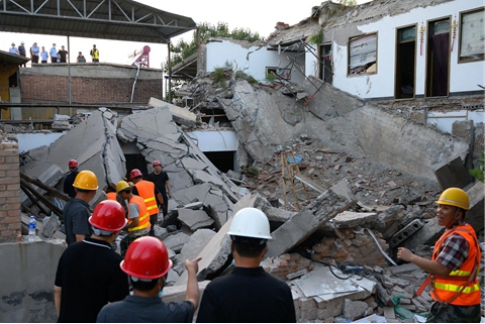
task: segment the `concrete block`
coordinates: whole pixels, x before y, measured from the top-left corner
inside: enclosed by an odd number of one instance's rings
[[[360,301],[352,301],[349,299],[345,299],[343,307],[343,315],[344,317],[353,321],[359,318],[364,317],[368,308],[368,307],[367,303]]]
[[[346,181],[344,180],[320,195],[308,206],[299,213],[294,216],[271,234],[273,239],[268,242],[268,251],[266,256],[270,257],[279,255],[287,251],[300,243],[318,229],[319,227],[356,202]]]
[[[191,260],[198,256],[199,254],[209,242],[216,234],[214,231],[207,229],[199,229],[191,236],[189,240],[184,246],[181,251],[183,259],[187,259]]]
[[[472,178],[460,157],[458,157],[436,169],[435,170],[435,175],[442,190],[452,187],[464,188],[472,182]]]
[[[205,211],[201,210],[179,209],[179,214],[178,219],[190,228],[190,230],[195,231],[201,228],[210,227],[215,221],[207,215]]]
[[[180,232],[179,233],[167,236],[163,241],[166,246],[171,249],[175,252],[178,253],[182,250],[183,246],[187,243],[190,237],[187,234]]]
[[[374,222],[377,218],[377,213],[360,213],[347,211],[343,211],[345,212],[340,213],[333,219],[330,221],[338,228],[353,228],[357,226],[362,226],[369,223]]]
[[[484,151],[485,153],[484,140],[484,122],[480,122],[475,124],[474,137],[473,149],[472,160],[474,168],[479,166],[479,158],[480,160]]]
[[[472,169],[473,150],[474,138],[474,120],[465,120],[463,121],[457,121],[453,122],[452,127],[452,134],[459,137],[463,138],[467,142],[469,143],[469,153],[466,158],[464,163],[466,168],[469,170]]]
[[[54,234],[59,228],[61,224],[60,220],[59,219],[56,215],[52,214],[52,216],[48,217],[46,217],[43,221],[43,228],[41,234],[42,238],[52,238]]]
[[[163,241],[169,234],[167,229],[158,225],[154,225],[154,236]]]
[[[477,233],[484,228],[484,206],[485,186],[483,182],[477,181],[474,184],[466,188],[465,189],[469,197],[470,201],[470,210],[467,211],[465,220],[472,226]]]
[[[199,254],[202,258],[199,264],[198,280],[204,280],[207,276],[220,270],[227,262],[231,253],[230,246],[230,239],[228,235],[226,235],[229,230],[232,218],[232,216],[221,228],[213,238],[209,242]],[[247,207],[253,207],[256,199],[249,194],[238,201],[233,208],[235,213],[241,209]],[[187,283],[187,276],[185,272],[177,282],[178,285]]]
[[[317,307],[317,305],[314,299],[312,298],[308,298],[304,297],[299,300],[299,306],[300,310],[305,311]]]
[[[184,301],[185,299],[187,287],[186,285],[174,285],[176,286],[166,287],[163,289],[164,295],[161,297],[164,303],[169,303],[173,302],[176,303],[180,303]],[[206,287],[210,282],[211,281],[201,281],[203,282],[198,282],[198,284],[200,292],[200,298],[202,298],[203,294],[204,291]]]
[[[389,243],[390,247],[395,247],[399,245],[400,243],[409,238],[425,225],[424,222],[419,219],[416,219],[412,221],[401,230],[396,233],[391,239]]]
[[[438,225],[436,218],[430,218],[424,226],[408,239],[403,242],[401,245],[411,250],[416,248],[418,246],[424,244],[429,245],[433,245],[440,236],[441,236],[445,229],[445,227]]]

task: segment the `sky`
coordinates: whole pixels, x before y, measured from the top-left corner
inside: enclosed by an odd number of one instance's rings
[[[323,0],[248,0],[228,5],[228,1],[214,0],[188,0],[178,1],[156,0],[137,0],[139,2],[161,10],[192,18],[198,24],[205,22],[215,25],[219,22],[224,22],[228,24],[230,30],[237,28],[246,28],[266,38],[274,31],[274,27],[278,21],[293,25],[310,16],[312,7],[320,5]],[[161,68],[166,61],[167,55],[167,45],[142,42],[134,42],[74,37],[70,37],[70,60],[74,63],[80,50],[88,61],[91,62],[89,52],[94,43],[100,52],[100,63],[130,64],[130,60],[128,56],[145,45],[149,45],[151,49],[150,56],[150,68]],[[22,40],[28,50],[35,41],[40,46],[44,46],[47,52],[55,42],[59,51],[62,44],[67,48],[67,37],[61,36],[0,32],[0,50],[8,51],[13,41],[18,46]],[[171,40],[176,44],[181,38],[187,41],[191,41],[193,30]]]

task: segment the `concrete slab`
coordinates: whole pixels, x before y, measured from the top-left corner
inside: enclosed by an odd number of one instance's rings
[[[442,190],[452,187],[464,188],[472,182],[472,178],[460,157],[458,157],[437,168],[434,172],[440,186]]]
[[[180,303],[184,301],[185,299],[187,287],[186,285],[175,285],[177,286],[166,287],[163,289],[164,295],[161,297],[164,303],[169,303],[173,302],[176,303]],[[206,287],[210,282],[211,281],[201,281],[203,282],[198,282],[198,284],[200,292],[200,298],[202,298],[203,294],[204,291]]]
[[[163,241],[169,234],[166,228],[164,228],[158,225],[154,225],[154,236]]]
[[[192,232],[194,232],[202,228],[210,227],[215,221],[207,215],[205,211],[201,210],[180,209],[178,210],[179,214],[178,219],[183,223],[189,227]]]
[[[184,246],[181,251],[181,254],[184,260],[187,259],[191,260],[197,257],[199,254],[209,242],[217,233],[209,229],[199,229],[193,234],[191,236],[188,242]]]
[[[229,244],[231,239],[226,234],[229,230],[232,218],[232,216],[222,227],[198,255],[202,257],[202,259],[199,263],[199,271],[197,276],[199,280],[205,279],[208,275],[219,271],[227,262],[231,253]],[[245,207],[253,207],[256,199],[249,194],[241,199],[234,205],[233,212],[234,213]],[[184,285],[187,281],[187,276],[185,272],[177,283],[177,285]]]
[[[346,180],[343,180],[316,198],[310,205],[306,207],[299,213],[294,216],[271,234],[273,239],[268,242],[268,248],[267,257],[272,257],[282,254],[303,241],[307,238],[321,226],[333,218],[339,213],[345,210],[357,201],[353,196]]]
[[[180,232],[177,233],[172,235],[167,236],[163,241],[166,246],[171,249],[175,252],[178,253],[182,250],[183,246],[187,243],[190,237],[187,234]]]
[[[352,228],[358,226],[362,226],[371,223],[377,219],[377,213],[361,213],[346,211],[342,212],[344,213],[340,213],[333,219],[330,221],[338,228]]]
[[[91,116],[80,123],[49,146],[48,153],[42,161],[35,161],[29,162],[24,166],[23,171],[29,175],[37,178],[51,166],[56,165],[61,169],[64,175],[68,170],[68,161],[75,158],[79,163],[79,170],[91,170],[97,175],[99,188],[106,186],[106,181],[116,183],[126,175],[125,159],[116,137],[116,128],[104,114],[109,115],[109,111],[102,112],[97,110],[92,112]],[[100,196],[102,190],[99,190],[93,201],[97,200]]]
[[[470,210],[467,211],[465,220],[472,226],[477,233],[484,228],[484,206],[485,186],[483,182],[477,181],[474,184],[466,188],[466,191],[469,197],[470,201]]]
[[[195,159],[187,157],[186,157],[181,160],[181,161],[183,165],[186,169],[200,170],[204,170],[208,168],[209,167],[205,164]]]

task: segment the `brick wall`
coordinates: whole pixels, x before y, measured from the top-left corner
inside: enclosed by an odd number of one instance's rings
[[[71,77],[71,93],[72,103],[87,103],[130,102],[131,95],[134,78],[102,78],[80,77]],[[68,102],[68,78],[64,76],[40,75],[21,75],[21,97],[23,103],[31,103]],[[133,101],[147,103],[151,97],[162,98],[162,80],[142,80],[138,79],[136,84],[134,97]]]
[[[0,129],[0,242],[15,241],[20,234],[21,226],[20,199],[20,188],[19,159],[18,146],[15,135],[5,135]]]

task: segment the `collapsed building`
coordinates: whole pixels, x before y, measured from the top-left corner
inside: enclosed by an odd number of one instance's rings
[[[2,125],[2,170],[8,170],[0,181],[13,196],[1,197],[0,233],[4,240],[16,240],[28,213],[37,215],[40,240],[34,243],[6,244],[4,252],[18,267],[0,267],[3,279],[13,277],[16,272],[24,281],[13,280],[6,285],[0,305],[4,321],[56,321],[51,289],[57,261],[63,250],[61,230],[63,196],[59,193],[70,158],[78,159],[81,169],[93,170],[98,177],[100,188],[123,179],[132,168],[138,167],[147,174],[154,160],[161,160],[170,177],[173,197],[167,217],[160,216],[154,234],[168,245],[173,265],[163,299],[167,302],[184,300],[187,277],[183,265],[184,259],[202,256],[197,277],[202,290],[213,279],[232,269],[228,234],[232,215],[243,207],[257,207],[269,217],[273,237],[262,265],[263,269],[290,284],[298,321],[352,321],[359,320],[396,322],[416,320],[430,308],[429,290],[417,298],[415,291],[427,274],[412,264],[400,264],[394,255],[397,247],[404,246],[427,258],[431,256],[431,247],[444,230],[435,220],[434,202],[443,189],[454,186],[467,190],[471,204],[467,219],[476,231],[483,249],[484,185],[469,175],[468,170],[483,150],[483,124],[460,121],[453,123],[452,134],[414,115],[423,111],[389,109],[395,104],[384,100],[369,100],[332,84],[325,76],[301,75],[299,82],[277,79],[275,83],[255,83],[239,71],[242,65],[223,67],[224,76],[220,80],[210,70],[198,72],[196,77],[176,92],[181,98],[182,108],[153,98],[144,106],[121,113],[105,108],[95,109],[89,115],[71,120],[72,128],[47,144],[17,154],[22,142],[49,131],[40,131],[22,139],[25,134],[19,127]],[[353,12],[372,11],[366,7],[328,9],[329,3],[319,9],[355,17]],[[472,94],[465,98],[483,103],[483,95]],[[100,190],[91,206],[105,198]],[[287,29],[287,36],[299,30],[297,26]],[[483,284],[483,261],[480,280]],[[422,105],[438,102],[426,100]]]

